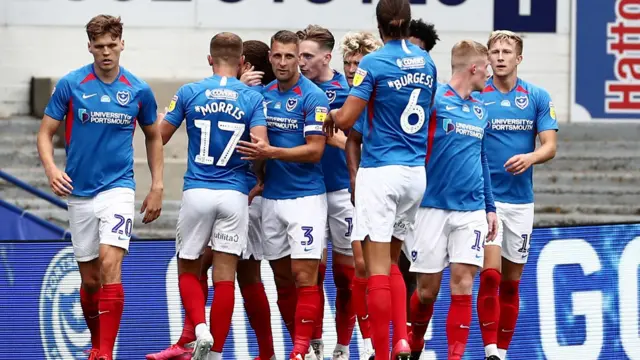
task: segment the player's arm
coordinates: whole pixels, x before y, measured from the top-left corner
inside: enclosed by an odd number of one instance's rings
[[[262,95],[255,96],[255,97],[250,125],[250,135],[253,142],[260,142],[264,144],[269,145],[268,133],[266,120],[267,108]],[[256,186],[259,187],[264,183],[265,166],[266,162],[265,159],[257,159],[253,161],[253,166],[254,172],[257,178],[257,182]]]
[[[273,159],[291,162],[308,163],[316,163],[321,160],[326,142],[326,138],[322,128],[323,123],[326,119],[329,107],[325,94],[320,92],[311,94],[304,104],[306,117],[305,119],[304,134],[306,142],[305,144],[290,148],[278,147],[271,146],[267,142],[254,139],[254,142],[239,141],[238,151],[246,156],[242,159],[252,160],[263,159]]]
[[[185,99],[183,87],[181,87],[171,101],[168,108],[164,114],[162,113],[158,114],[158,122],[163,145],[166,145],[176,131],[180,126],[185,117],[184,107],[183,102]]]
[[[487,241],[491,242],[496,238],[497,234],[498,226],[495,203],[492,191],[491,177],[486,150],[484,137],[482,142],[481,159],[482,169],[484,184],[485,210],[487,214],[488,230]]]
[[[355,193],[356,177],[360,162],[362,147],[362,128],[358,126],[361,122],[360,119],[350,131],[347,139],[345,149],[346,155],[347,167],[349,172],[351,192],[351,201],[355,206]]]
[[[154,96],[150,88],[147,87],[142,90],[141,106],[138,118],[138,121],[145,136],[145,143],[147,155],[147,161],[151,174],[152,182],[150,192],[142,203],[141,213],[146,212],[143,219],[143,223],[150,223],[160,216],[162,206],[163,186],[163,170],[164,166],[163,153],[163,142],[162,137],[157,119],[157,104]]]
[[[54,155],[53,137],[64,119],[68,109],[69,100],[71,96],[71,90],[67,79],[63,77],[58,83],[55,88],[47,106],[37,136],[37,147],[42,165],[49,180],[49,184],[52,190],[56,195],[61,196],[70,195],[73,189],[71,185],[72,181],[66,173],[58,168],[54,161],[53,153]],[[72,119],[67,120],[72,122]]]
[[[362,60],[358,68],[354,77],[353,86],[347,99],[341,108],[331,111],[329,118],[339,129],[346,130],[351,128],[362,114],[371,98],[375,87],[375,81],[374,76],[371,71],[371,63],[372,58],[366,55]]]
[[[532,152],[527,154],[516,155],[511,158],[505,163],[505,167],[508,171],[518,175],[524,172],[531,166],[535,164],[541,164],[555,157],[557,148],[557,133],[558,127],[556,119],[555,109],[548,93],[541,88],[537,94],[536,108],[536,126],[540,140],[541,146]]]

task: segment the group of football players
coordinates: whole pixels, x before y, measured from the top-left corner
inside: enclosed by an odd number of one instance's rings
[[[368,32],[352,32],[341,40],[344,75],[330,67],[336,39],[328,29],[313,24],[298,32],[283,30],[273,34],[269,45],[257,40],[243,41],[238,35],[224,31],[211,38],[208,60],[214,75],[181,87],[163,112],[159,112],[149,85],[118,65],[123,48],[121,19],[103,14],[91,19],[86,29],[94,62],[66,75],[56,84],[38,135],[38,150],[53,192],[67,197],[72,241],[81,276],[80,300],[91,338],[90,360],[111,360],[124,306],[121,265],[129,246],[134,217],[133,136],[136,121],[144,131],[152,184],[141,210],[146,224],[160,216],[163,192],[163,148],[184,121],[188,138],[188,158],[176,235],[179,289],[186,316],[180,341],[146,359],[222,359],[222,350],[231,326],[237,279],[251,326],[255,332],[261,360],[275,359],[270,309],[260,273],[261,260],[268,260],[275,278],[278,308],[294,345],[289,360],[323,359],[324,281],[330,241],[334,284],[337,340],[332,359],[349,359],[349,347],[357,318],[364,344],[360,359],[419,359],[445,268],[450,270],[451,301],[446,323],[449,360],[462,359],[471,325],[473,280],[480,269],[477,311],[487,360],[504,360],[515,329],[519,306],[519,283],[528,254],[533,224],[532,166],[555,157],[557,120],[548,92],[517,77],[517,67],[522,62],[523,39],[511,31],[493,31],[486,46],[473,40],[459,40],[451,50],[451,77],[448,83],[438,83],[436,67],[428,53],[439,39],[432,25],[412,18],[409,0],[380,0],[375,8],[380,39]],[[54,163],[52,138],[64,119],[67,160],[64,172]],[[213,294],[209,327],[204,308],[209,294],[208,273],[212,266]],[[394,325],[390,347],[389,324]]]

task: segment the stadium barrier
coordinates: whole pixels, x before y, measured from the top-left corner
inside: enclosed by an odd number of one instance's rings
[[[640,360],[638,268],[640,264],[640,224],[535,229],[527,268],[521,284],[520,317],[508,359],[527,359],[590,360],[603,359]],[[90,347],[90,337],[83,318],[79,301],[80,278],[69,240],[39,240],[35,241],[0,241],[0,337],[5,345],[2,354],[22,354],[29,348],[29,357],[40,359],[86,359],[84,351]],[[143,359],[146,353],[158,351],[176,341],[180,335],[184,317],[177,285],[177,271],[173,240],[141,240],[131,242],[130,254],[124,262],[123,275],[126,298],[124,315],[115,351],[117,359]],[[236,287],[236,302],[232,327],[224,349],[224,359],[254,359],[258,350],[254,335],[244,311],[240,291]],[[448,276],[446,274],[426,340],[427,351],[422,359],[446,359],[446,343],[445,324],[449,302]],[[292,346],[276,305],[276,293],[271,271],[265,261],[263,265],[263,277],[270,304],[277,359],[285,359]],[[325,281],[325,310],[324,337],[326,354],[329,358],[336,341],[333,318],[335,291],[330,270]],[[475,310],[466,359],[481,359],[484,355]],[[351,358],[356,360],[361,341],[357,326],[351,346]]]

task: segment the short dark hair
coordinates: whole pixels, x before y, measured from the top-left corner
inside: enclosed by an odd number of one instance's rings
[[[376,16],[379,29],[383,35],[392,38],[403,38],[409,36],[409,29],[411,18],[411,9],[409,0],[380,0],[376,7]]]
[[[123,24],[120,17],[113,17],[115,16],[101,14],[94,17],[86,24],[86,32],[88,37],[90,41],[94,41],[97,38],[107,34],[111,35],[112,39],[117,39],[122,37],[123,29]]]
[[[294,32],[286,30],[281,30],[277,32],[271,37],[270,46],[271,44],[272,47],[274,42],[278,42],[284,44],[294,44],[298,45],[299,43],[299,38]]]
[[[246,62],[250,63],[254,68],[254,70],[264,72],[262,79],[262,84],[266,85],[275,79],[272,66],[269,61],[269,46],[264,42],[256,40],[248,40],[243,43],[243,54]]]
[[[309,25],[303,30],[299,31],[296,33],[301,42],[307,40],[316,42],[319,46],[329,51],[333,51],[335,44],[335,39],[332,33],[327,29],[323,27],[316,25]]]
[[[432,50],[436,43],[440,39],[434,24],[424,22],[422,19],[412,19],[410,25],[409,32],[411,36],[416,38],[423,42],[424,46],[424,50],[428,52]]]
[[[243,43],[241,38],[236,34],[228,32],[222,32],[215,35],[210,42],[210,54],[213,59],[214,63],[224,62],[230,64],[235,64],[239,63],[243,52]]]

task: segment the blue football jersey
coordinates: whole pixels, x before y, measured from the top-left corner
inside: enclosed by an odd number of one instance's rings
[[[484,209],[488,211],[496,211],[491,190],[491,182],[484,145],[485,131],[488,125],[487,112],[481,101],[471,97],[463,100],[450,85],[444,85],[438,88],[430,123],[427,165],[427,186],[421,206],[448,210],[465,211],[472,211]]]
[[[249,192],[257,183],[257,178],[253,168],[253,162],[249,162],[249,168],[247,172],[247,185]],[[261,84],[257,85],[249,88],[261,94],[263,90],[264,86]]]
[[[292,148],[306,144],[306,136],[315,135],[324,135],[322,127],[329,110],[328,100],[324,92],[308,79],[300,74],[300,79],[292,88],[285,92],[280,91],[276,80],[266,86],[263,92],[267,109],[267,125],[270,144],[276,147]],[[321,163],[297,163],[278,160],[267,160],[265,171],[265,181],[263,197],[269,199],[291,199],[322,194],[326,192]]]
[[[368,120],[371,126],[363,135],[363,152],[361,162],[361,167],[378,167],[390,165],[423,166],[426,154],[427,122],[436,85],[437,74],[435,65],[428,53],[406,40],[394,40],[388,42],[380,49],[363,57],[356,72],[350,94],[369,102]]]
[[[548,130],[558,130],[555,109],[550,96],[545,90],[519,79],[513,89],[505,95],[496,89],[491,77],[482,93],[481,97],[489,114],[490,126],[488,130],[486,143],[492,180],[493,190],[496,201],[515,204],[533,203],[534,199],[533,188],[533,166],[521,174],[516,176],[506,171],[503,164],[514,155],[529,153],[535,151],[535,141],[538,133]]]
[[[113,83],[107,84],[101,81],[94,72],[92,63],[69,73],[60,79],[56,85],[44,113],[51,118],[61,121],[65,119],[65,133],[67,161],[65,171],[71,179],[73,188],[72,195],[82,197],[91,197],[103,191],[118,187],[135,189],[133,166],[133,136],[137,122],[144,126],[153,124],[157,116],[157,105],[153,94],[148,84],[121,67],[119,75]]]
[[[349,175],[346,162],[346,154],[344,150],[333,146],[326,146],[323,155],[321,162],[324,175],[324,180],[327,193],[349,188],[350,184]],[[334,76],[332,80],[316,84],[324,91],[329,102],[330,109],[339,109],[344,103],[349,93],[349,88],[348,83],[344,75],[334,71]]]
[[[249,162],[241,159],[242,155],[235,150],[239,140],[250,141],[249,130],[256,126],[266,126],[265,109],[262,95],[256,91],[251,89],[235,78],[215,75],[198,82],[183,85],[172,100],[165,120],[178,128],[185,119],[188,138],[188,157],[187,168],[184,178],[184,190],[200,188],[223,190],[234,190],[247,194],[248,190],[247,173],[249,169]]]

